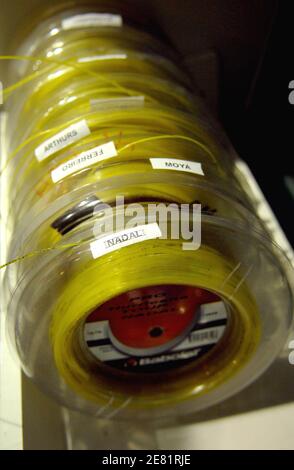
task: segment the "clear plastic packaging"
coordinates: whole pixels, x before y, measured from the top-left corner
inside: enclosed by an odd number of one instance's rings
[[[152,240],[127,247],[94,261],[90,248],[93,239],[94,220],[90,220],[63,237],[62,244],[69,244],[77,240],[86,240],[73,249],[51,252],[33,260],[24,261],[25,272],[12,298],[9,308],[9,329],[26,373],[48,393],[55,397],[64,405],[106,417],[115,411],[118,418],[129,419],[134,417],[142,419],[158,418],[193,412],[220,401],[235,393],[256,378],[271,362],[278,353],[287,336],[291,321],[291,297],[287,280],[281,270],[274,255],[275,247],[268,241],[239,223],[229,223],[217,217],[202,216],[202,245],[197,251],[183,251],[174,240]],[[126,292],[135,292],[141,303],[145,296],[139,293],[146,285],[151,286],[182,286],[181,293],[193,299],[193,287],[210,292],[218,297],[217,303],[224,302],[228,313],[224,333],[215,346],[199,359],[193,358],[180,367],[176,360],[172,361],[174,367],[152,371],[123,370],[93,357],[83,334],[88,316],[99,305]],[[138,354],[123,355],[125,360],[137,358]],[[157,358],[175,352],[170,348]],[[151,361],[155,354],[142,358]]]
[[[292,294],[285,268],[287,261],[280,249],[269,240],[251,202],[236,176],[234,155],[224,135],[189,88],[189,80],[176,65],[176,54],[150,34],[137,30],[114,8],[107,12],[105,4],[92,7],[62,8],[38,24],[18,50],[19,59],[11,68],[12,83],[9,89],[8,158],[4,170],[8,188],[9,212],[6,222],[12,234],[9,244],[5,283],[8,306],[8,330],[25,372],[45,391],[67,406],[100,416],[124,419],[162,419],[194,412],[221,401],[246,386],[267,368],[282,348],[292,321]],[[139,212],[134,222],[130,210]],[[155,211],[151,218],[149,212],[151,205]]]

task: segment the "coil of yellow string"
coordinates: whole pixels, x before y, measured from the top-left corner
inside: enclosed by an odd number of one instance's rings
[[[22,259],[7,268],[9,334],[21,359],[24,370],[43,388],[65,404],[100,415],[152,417],[191,412],[217,402],[242,388],[270,364],[283,344],[289,327],[291,298],[287,280],[276,258],[277,249],[266,237],[251,204],[235,175],[234,160],[225,139],[209,118],[203,104],[192,92],[189,80],[179,67],[177,54],[153,36],[128,22],[128,15],[122,16],[113,3],[107,7],[96,2],[95,6],[65,7],[43,19],[22,43],[16,56],[1,57],[11,61],[10,74],[12,84],[5,90],[8,114],[7,131],[7,157],[1,171],[7,187],[7,225],[10,236],[8,259]],[[149,227],[143,219],[134,229],[134,239],[143,228],[149,234],[139,243],[121,243],[129,232],[118,231],[116,225],[97,236],[97,228],[126,209],[129,204],[139,203],[146,213],[151,202],[177,206],[198,204],[202,206],[201,243],[197,250],[183,250],[183,238],[159,237],[157,217]],[[119,240],[117,247],[106,251],[106,237]],[[115,205],[117,195],[124,196],[124,205]],[[95,253],[99,241],[104,243],[104,251]]]

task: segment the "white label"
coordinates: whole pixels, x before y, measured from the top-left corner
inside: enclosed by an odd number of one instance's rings
[[[204,174],[201,163],[197,162],[190,161],[178,159],[160,158],[149,158],[153,169],[167,169],[169,170],[182,171],[201,175],[205,175]]]
[[[220,339],[225,331],[226,327],[224,324],[223,326],[209,327],[205,329],[196,330],[191,332],[187,338],[177,346],[172,349],[172,351],[176,351],[183,350],[193,347],[200,347],[217,343]]]
[[[201,305],[200,308],[200,316],[199,323],[203,324],[206,323],[221,320],[227,319],[227,311],[225,305],[223,301],[216,301],[218,302],[213,302],[206,304]]]
[[[90,100],[90,105],[93,110],[100,110],[112,108],[126,109],[131,108],[142,108],[144,105],[145,96],[130,96],[128,97],[110,98],[100,99],[96,99]]]
[[[117,360],[121,359],[129,357],[128,356],[122,353],[117,350],[110,344],[108,344],[104,345],[94,346],[90,347],[91,352],[100,360],[104,362],[105,361]]]
[[[105,320],[103,321],[98,321],[86,323],[84,327],[84,338],[86,342],[93,341],[97,341],[104,340],[109,338],[109,322]],[[112,346],[112,344],[103,344],[101,345],[89,346],[90,350],[96,357],[102,361],[115,360],[125,358],[128,356],[121,353]]]
[[[109,337],[109,322],[105,320],[106,321],[100,321],[85,323],[84,328],[84,337],[86,341],[102,340]]]
[[[117,156],[117,151],[113,142],[109,142],[107,143],[96,147],[82,153],[70,160],[62,164],[55,169],[51,173],[51,177],[54,183],[56,183],[68,176],[80,170],[88,167],[98,162],[112,157]]]
[[[107,26],[116,27],[121,27],[123,23],[121,16],[116,14],[100,13],[84,13],[86,14],[81,14],[73,16],[69,18],[62,20],[62,28],[65,30],[73,29],[83,27],[103,27]]]
[[[111,60],[115,59],[120,60],[128,58],[126,54],[103,54],[101,55],[90,56],[79,58],[78,61],[80,63],[84,63],[107,60]]]
[[[42,161],[57,152],[61,149],[65,148],[75,142],[90,134],[90,130],[87,124],[86,120],[82,120],[64,129],[57,134],[51,137],[45,141],[39,146],[35,150],[35,155],[38,161]]]
[[[157,223],[152,223],[150,224],[143,225],[113,233],[97,240],[96,240],[90,244],[91,251],[94,259],[116,250],[130,245],[148,240],[157,238],[161,236],[161,231]]]

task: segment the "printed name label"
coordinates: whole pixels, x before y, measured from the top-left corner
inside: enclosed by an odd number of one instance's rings
[[[141,108],[144,106],[145,96],[130,96],[128,97],[111,98],[101,99],[94,99],[90,100],[90,105],[93,110],[103,110],[111,108],[122,109],[128,109]]]
[[[75,15],[69,18],[62,20],[62,29],[67,30],[82,27],[96,27],[98,26],[103,27],[107,26],[114,27],[121,27],[123,23],[121,16],[116,14],[100,13],[87,13],[85,14]]]
[[[228,314],[225,305],[223,301],[215,301],[217,302],[213,302],[206,304],[204,304],[200,306],[200,314],[199,323],[203,324],[215,321],[223,320],[227,320]]]
[[[56,168],[51,172],[51,177],[53,182],[56,183],[60,181],[66,177],[80,170],[88,167],[98,162],[112,157],[117,156],[117,151],[115,146],[113,142],[109,142],[107,143],[96,147],[82,153],[70,160],[62,164]]]
[[[90,130],[85,119],[78,122],[71,125],[48,139],[35,149],[35,155],[38,161],[42,161],[62,149],[68,146],[84,137],[88,136],[90,134]]]
[[[161,236],[161,231],[157,223],[148,224],[135,227],[116,232],[101,238],[101,239],[96,240],[90,244],[90,248],[94,259],[121,248],[137,243],[147,240],[153,239],[157,238]]]
[[[182,171],[201,175],[205,175],[204,174],[201,163],[197,162],[190,161],[178,159],[160,158],[149,158],[153,169],[167,169],[169,170]]]
[[[89,56],[83,57],[78,59],[78,62],[81,63],[85,63],[98,61],[109,60],[114,60],[112,59],[120,60],[127,59],[127,55],[125,54],[100,54],[102,55]]]

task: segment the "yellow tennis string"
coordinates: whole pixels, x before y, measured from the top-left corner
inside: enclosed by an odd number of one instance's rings
[[[136,30],[126,29],[116,32],[111,45],[111,35],[98,37],[102,55],[115,50],[125,51],[126,58],[112,63],[107,59],[89,61],[81,65],[78,59],[92,56],[98,41],[91,28],[86,28],[58,33],[63,42],[60,60],[45,57],[54,49],[54,39],[40,38],[33,55],[0,56],[0,60],[13,60],[50,64],[32,72],[27,70],[18,82],[3,90],[12,111],[9,117],[12,129],[7,160],[2,169],[6,170],[10,197],[9,212],[14,235],[10,253],[13,258],[0,268],[17,264],[17,279],[23,279],[38,266],[38,255],[52,255],[62,275],[56,297],[44,315],[51,319],[47,338],[55,360],[48,366],[56,369],[66,384],[80,396],[102,406],[113,398],[112,407],[120,407],[129,395],[133,398],[128,408],[154,408],[196,399],[216,388],[236,374],[249,360],[256,350],[261,337],[260,311],[239,267],[238,248],[211,231],[209,224],[203,223],[203,242],[197,251],[183,251],[182,240],[163,239],[149,240],[119,249],[95,259],[91,254],[89,242],[95,239],[92,230],[89,241],[82,237],[82,227],[95,227],[95,213],[63,235],[54,228],[54,220],[82,201],[79,194],[95,195],[98,200],[113,205],[118,193],[133,201],[191,203],[198,201],[213,211],[209,217],[234,222],[235,218],[246,221],[246,203],[239,209],[220,194],[228,186],[232,194],[241,190],[229,167],[230,158],[219,143],[217,134],[204,119],[196,104],[191,103],[183,91],[182,73],[166,59],[161,63],[148,51],[141,56],[144,40],[150,36],[136,36]],[[110,300],[124,293],[159,285],[189,286],[216,294],[227,306],[229,313],[225,334],[210,352],[182,367],[148,376],[115,371],[92,356],[82,339],[82,333],[89,314]],[[82,167],[56,184],[52,179],[51,171],[84,153],[110,142],[115,143],[116,155]],[[85,119],[90,134],[55,150],[42,161],[37,160],[35,150],[49,139]],[[201,164],[204,172],[187,173],[153,168],[150,162],[151,157]],[[96,109],[90,102],[92,93],[104,100],[144,95],[146,101],[134,110],[131,104],[122,109],[114,100],[110,107]],[[58,106],[58,99],[70,97],[71,88],[75,99],[63,108]],[[38,109],[38,103],[42,103],[42,114]]]

